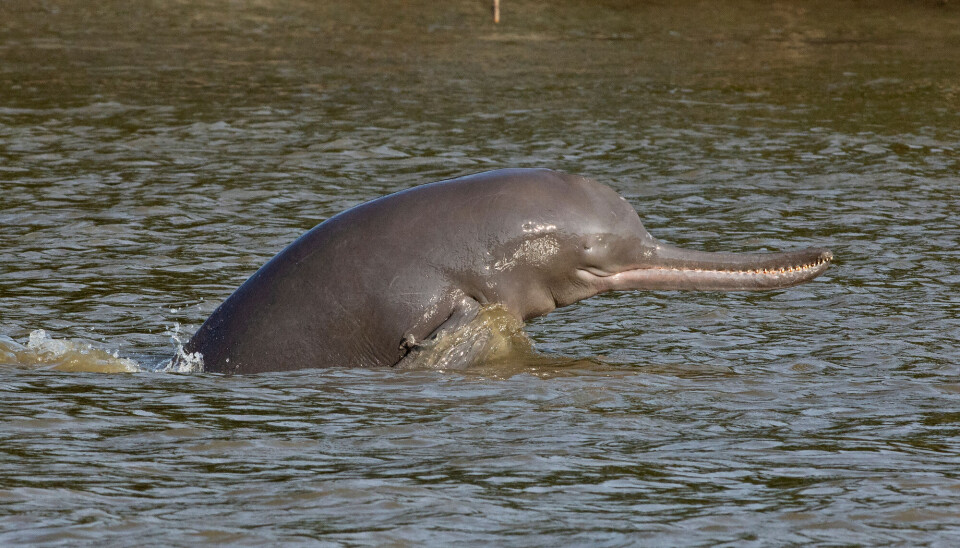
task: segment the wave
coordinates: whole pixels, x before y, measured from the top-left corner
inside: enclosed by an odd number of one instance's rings
[[[73,372],[128,373],[143,371],[139,363],[132,359],[119,357],[118,353],[96,348],[91,344],[83,341],[53,338],[42,329],[32,331],[25,345],[7,336],[0,336],[0,366],[19,368]]]

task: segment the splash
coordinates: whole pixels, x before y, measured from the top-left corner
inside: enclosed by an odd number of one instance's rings
[[[8,337],[0,337],[0,364],[34,369],[73,372],[127,373],[141,371],[139,364],[134,360],[119,357],[117,353],[95,348],[90,344],[79,341],[52,338],[42,329],[32,331],[25,346]]]
[[[164,333],[170,336],[171,341],[174,345],[174,357],[157,365],[156,370],[161,372],[184,373],[203,373],[203,361],[202,354],[198,352],[192,353],[185,352],[183,341],[181,337],[182,331],[180,323],[176,323]]]

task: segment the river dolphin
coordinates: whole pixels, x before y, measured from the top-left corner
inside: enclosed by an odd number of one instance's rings
[[[678,290],[731,291],[779,289],[810,281],[825,271],[833,257],[827,249],[814,248],[782,253],[741,254],[689,251],[658,241],[647,232],[633,207],[613,189],[589,178],[543,169],[504,169],[418,186],[358,205],[317,225],[271,259],[221,304],[184,347],[186,354],[201,353],[204,372],[252,373],[338,366],[394,366],[420,344],[470,323],[484,306],[498,305],[521,322],[604,292],[628,290]]]

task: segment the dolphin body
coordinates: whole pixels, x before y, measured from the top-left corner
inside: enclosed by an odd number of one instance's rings
[[[676,290],[731,291],[779,289],[807,282],[824,273],[833,257],[827,249],[813,248],[783,253],[742,254],[689,251],[656,240],[646,231],[633,207],[611,188],[589,178],[543,169],[503,169],[419,186],[360,204],[317,225],[271,259],[219,306],[184,347],[186,354],[201,353],[205,372],[252,373],[338,366],[394,366],[425,342],[469,324],[485,306],[498,305],[521,322],[604,292],[630,290]]]

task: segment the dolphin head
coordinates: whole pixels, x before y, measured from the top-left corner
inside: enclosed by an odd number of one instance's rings
[[[752,291],[779,289],[807,282],[824,273],[833,257],[830,251],[818,247],[782,253],[717,253],[687,250],[657,240],[646,230],[632,206],[611,188],[590,179],[564,175],[564,179],[570,186],[557,193],[555,202],[545,209],[555,212],[548,220],[540,220],[537,225],[549,228],[548,233],[525,239],[527,247],[533,249],[529,242],[536,241],[554,242],[541,250],[550,252],[547,260],[541,260],[536,275],[540,291],[526,284],[526,292],[516,299],[520,316],[527,320],[600,293],[611,291],[644,290]]]

